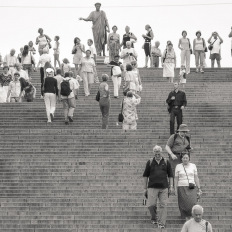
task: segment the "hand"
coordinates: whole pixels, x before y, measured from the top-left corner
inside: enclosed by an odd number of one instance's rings
[[[186,107],[183,106],[181,106],[181,110],[182,110]]]
[[[172,156],[171,154],[171,158],[174,160],[178,159],[177,158],[177,156],[173,154]]]
[[[108,29],[107,28],[106,32],[110,33],[110,30]]]
[[[79,20],[83,20],[82,16],[81,18],[80,16]]]
[[[175,100],[175,96],[173,96],[172,95],[171,100]]]
[[[171,186],[169,190],[169,194],[171,195],[175,195],[175,191],[173,187]]]
[[[145,38],[147,36],[143,34],[142,37]]]

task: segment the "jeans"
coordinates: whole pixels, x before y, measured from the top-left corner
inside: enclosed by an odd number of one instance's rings
[[[44,100],[46,108],[47,118],[48,118],[48,122],[51,122],[51,119],[50,114],[53,114],[54,116],[56,105],[56,94],[52,93],[45,93],[44,96]]]
[[[200,68],[203,68],[204,56],[204,51],[196,50],[195,52],[195,56],[196,68],[199,68],[199,59],[200,61]]]
[[[112,79],[114,88],[114,96],[117,97],[118,97],[119,94],[118,93],[119,90],[121,85],[121,77],[113,76],[112,75]]]
[[[167,214],[167,210],[168,192],[168,188],[163,189],[157,188],[148,188],[148,208],[150,212],[151,216],[151,220],[157,220],[158,216],[157,215],[157,201],[159,198],[160,207],[159,218],[160,222],[164,225],[166,224]]]
[[[186,68],[186,72],[187,74],[190,73],[190,50],[181,50],[181,65],[184,65]],[[185,64],[186,62],[186,66]]]
[[[182,123],[183,118],[182,111],[180,108],[175,108],[173,107],[170,114],[170,133],[171,135],[175,133],[175,128],[174,130],[175,124],[175,118],[177,118],[177,129],[179,129],[179,127]]]
[[[65,121],[68,121],[68,117],[71,117],[72,118],[74,113],[75,107],[75,97],[67,99],[62,99],[63,106],[64,112]]]
[[[104,97],[100,99],[99,104],[102,115],[102,129],[106,129],[108,128],[109,118],[110,102],[110,98],[106,98]]]

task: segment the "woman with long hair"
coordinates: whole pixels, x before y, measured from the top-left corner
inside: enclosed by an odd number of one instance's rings
[[[31,80],[32,65],[35,65],[35,60],[33,56],[31,51],[29,51],[29,46],[27,45],[25,45],[22,53],[22,62],[23,70],[26,70],[28,73],[29,80]]]

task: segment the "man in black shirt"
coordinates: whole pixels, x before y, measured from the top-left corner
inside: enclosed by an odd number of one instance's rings
[[[127,41],[131,41],[132,42],[131,47],[134,48],[134,42],[138,41],[137,40],[136,36],[131,32],[130,31],[130,27],[128,26],[126,26],[125,29],[126,34],[123,35],[123,39],[121,45],[122,48],[122,45],[124,50],[126,47],[126,43]]]
[[[179,84],[180,83],[176,82],[174,84],[174,91],[170,92],[166,101],[166,102],[168,105],[168,110],[170,114],[170,133],[171,135],[175,133],[174,127],[175,125],[175,118],[177,118],[177,131],[182,123],[183,119],[183,114],[182,112],[185,107],[186,107],[187,103],[186,96],[185,92],[179,90]]]
[[[144,180],[144,195],[148,197],[148,208],[150,212],[151,216],[151,224],[158,224],[158,228],[165,228],[166,221],[167,215],[167,203],[169,191],[168,189],[170,184],[170,193],[174,193],[173,185],[174,186],[173,180],[173,176],[171,166],[168,160],[167,160],[161,156],[162,148],[156,145],[153,149],[155,157],[147,161],[145,170],[143,174]],[[157,212],[157,201],[159,197],[160,205],[160,216],[158,219]],[[148,180],[149,177],[149,182]]]
[[[48,119],[47,123],[51,123],[53,120],[56,107],[56,100],[58,93],[57,81],[54,77],[54,70],[51,68],[47,68],[46,70],[47,76],[44,81],[43,87],[44,91],[44,100],[46,108],[47,117]]]

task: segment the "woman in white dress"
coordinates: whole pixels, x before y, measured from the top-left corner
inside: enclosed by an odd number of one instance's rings
[[[162,63],[163,71],[163,77],[166,77],[168,81],[169,82],[173,83],[173,80],[175,75],[176,61],[176,56],[175,52],[173,48],[173,44],[169,41],[168,42],[167,47],[164,52],[161,59]]]

